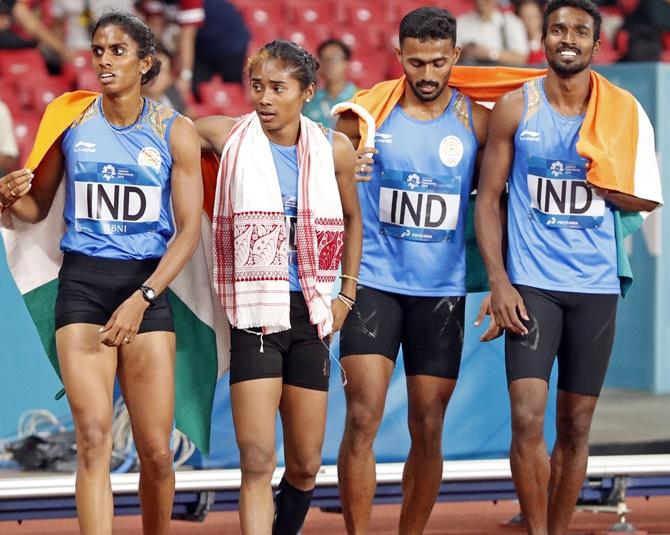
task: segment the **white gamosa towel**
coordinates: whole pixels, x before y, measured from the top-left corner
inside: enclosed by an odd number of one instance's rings
[[[290,329],[290,302],[288,277],[287,236],[283,205],[279,182],[268,139],[263,131],[257,113],[242,117],[233,128],[221,155],[213,217],[214,282],[219,297],[232,326],[238,328],[262,327],[265,334]],[[322,128],[301,115],[298,148],[299,183],[297,229],[296,233],[300,284],[309,310],[311,323],[317,325],[320,338],[332,332],[331,294],[342,252],[344,231],[342,207],[334,171],[332,148]]]

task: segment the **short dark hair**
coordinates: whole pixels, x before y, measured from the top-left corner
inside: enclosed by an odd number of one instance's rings
[[[338,46],[342,51],[346,60],[350,59],[352,52],[350,47],[346,45],[343,41],[334,38],[330,38],[322,42],[318,45],[317,52],[317,56],[321,56],[323,49],[329,46]]]
[[[590,0],[551,0],[548,4],[544,12],[542,34],[542,39],[545,39],[548,31],[548,20],[550,15],[554,12],[564,7],[570,7],[583,10],[593,18],[594,24],[594,42],[599,40],[602,21],[602,17],[595,4]]]
[[[456,41],[456,20],[450,12],[444,9],[436,7],[421,7],[406,14],[400,22],[399,31],[399,41],[401,45],[405,38],[415,38],[421,41],[431,40],[450,39],[455,45]]]
[[[139,17],[125,12],[113,10],[109,10],[104,12],[97,20],[91,32],[91,39],[99,29],[109,26],[115,26],[121,29],[135,41],[138,47],[137,56],[140,60],[150,56],[154,59],[151,67],[147,72],[142,75],[141,84],[143,85],[154,79],[160,73],[161,63],[156,56],[157,52],[155,41],[153,34],[147,25]]]
[[[291,74],[300,84],[302,90],[306,89],[311,83],[317,84],[317,73],[319,66],[318,61],[306,50],[296,43],[284,40],[275,40],[263,46],[263,47],[249,59],[248,65],[249,71],[259,62],[268,59],[274,59],[282,61],[286,66],[292,68]]]

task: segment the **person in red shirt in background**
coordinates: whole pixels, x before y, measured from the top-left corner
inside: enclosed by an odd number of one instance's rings
[[[195,61],[195,45],[198,28],[204,23],[205,13],[203,0],[142,0],[141,10],[158,43],[166,44],[170,23],[176,23],[179,28],[179,34],[176,42],[175,59],[179,74],[175,84],[185,98],[190,95]]]

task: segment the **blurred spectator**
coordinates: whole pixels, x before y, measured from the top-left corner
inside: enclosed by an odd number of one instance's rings
[[[158,43],[162,44],[169,50],[174,53],[179,74],[175,84],[185,97],[191,90],[191,86],[194,76],[195,52],[196,35],[205,18],[205,13],[202,0],[141,0],[141,9]],[[176,26],[178,30],[176,37],[172,31]]]
[[[134,0],[52,0],[52,13],[55,20],[56,30],[61,39],[70,50],[90,50],[91,37],[90,32],[94,23],[105,10],[114,9],[134,14]]]
[[[230,2],[226,0],[204,0],[205,18],[204,24],[198,30],[196,42],[196,56],[193,77],[194,87],[203,82],[209,81],[214,75],[220,75],[224,82],[242,82],[244,62],[251,35],[238,9]]]
[[[621,30],[626,37],[627,45],[623,55],[620,61],[659,61],[662,53],[662,33],[670,30],[670,0],[641,0],[633,12],[627,16],[624,24]]]
[[[519,0],[515,6],[515,12],[524,25],[526,31],[529,47],[529,54],[527,60],[528,65],[546,64],[546,56],[542,48],[541,40],[542,36],[543,16],[544,7],[541,0]]]
[[[512,13],[501,11],[498,7],[498,0],[475,0],[475,10],[458,17],[457,21],[458,31],[458,42],[462,47],[461,59],[462,63],[520,65],[526,62],[529,51],[529,44],[523,24],[519,18]]]
[[[0,0],[0,49],[12,49],[33,48],[40,44],[56,53],[61,61],[67,61],[70,57],[70,53],[60,38],[52,31],[44,25],[23,0]]]
[[[14,134],[12,117],[8,108],[4,102],[0,101],[0,175],[3,175],[17,168],[19,152]]]
[[[349,60],[351,56],[351,49],[341,41],[336,39],[330,39],[321,43],[318,48],[319,74],[326,87],[317,90],[311,101],[304,106],[303,113],[311,119],[322,124],[327,127],[334,128],[335,120],[329,113],[333,105],[351,99],[358,89],[348,78]]]
[[[164,47],[158,46],[157,59],[161,61],[161,68],[159,74],[150,82],[142,87],[142,95],[155,101],[173,108],[180,113],[189,117],[189,112],[185,101],[175,84],[175,78],[172,70],[173,66],[172,57]]]

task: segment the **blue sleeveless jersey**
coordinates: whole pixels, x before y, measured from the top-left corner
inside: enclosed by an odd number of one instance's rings
[[[401,294],[419,296],[466,295],[464,236],[468,199],[471,190],[478,146],[473,124],[470,99],[453,89],[452,98],[444,113],[436,119],[423,121],[409,117],[398,104],[377,131],[375,143],[379,153],[375,155],[371,181],[359,183],[359,196],[363,218],[363,253],[359,277],[362,284],[378,289]]]
[[[586,184],[586,160],[577,154],[576,145],[584,116],[568,117],[562,116],[549,104],[544,89],[544,78],[525,83],[524,90],[525,110],[516,133],[514,159],[509,184],[508,245],[507,267],[511,282],[548,290],[584,293],[618,294],[620,289],[617,273],[616,247],[612,208]]]
[[[125,128],[115,127],[108,123],[102,112],[102,100],[99,96],[67,130],[62,141],[62,149],[65,159],[66,197],[64,214],[67,230],[61,241],[61,250],[93,256],[120,259],[136,259],[157,258],[163,255],[174,230],[170,204],[172,159],[170,149],[170,129],[178,114],[170,108],[145,99],[142,112],[135,124]]]
[[[289,238],[288,251],[289,291],[301,291],[298,268],[296,232],[298,203],[298,189],[299,171],[297,153],[297,145],[289,146],[283,146],[270,142],[270,147],[279,181],[283,203],[287,229],[287,234]],[[332,145],[333,131],[329,129],[326,134]]]

